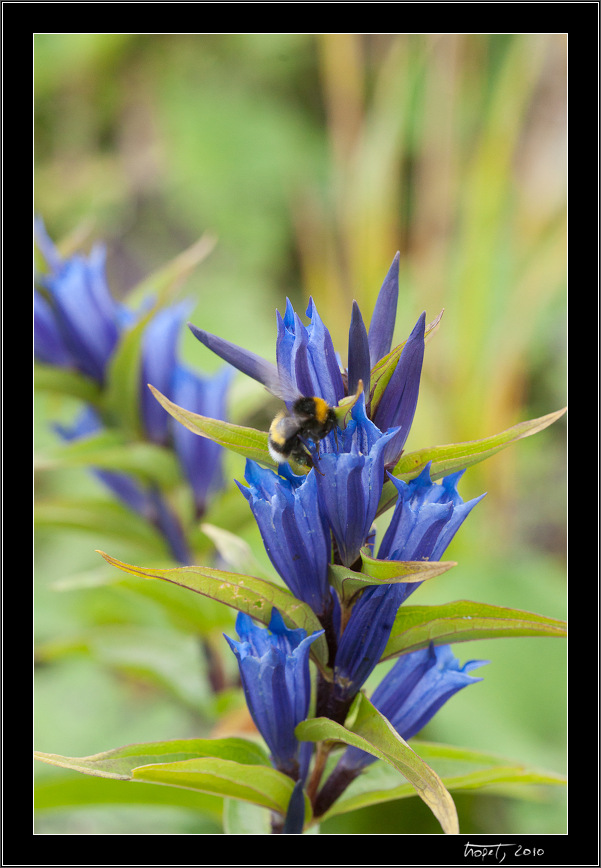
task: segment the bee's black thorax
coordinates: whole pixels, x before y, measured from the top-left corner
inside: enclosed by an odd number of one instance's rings
[[[320,397],[303,397],[296,400],[289,411],[283,411],[275,417],[270,427],[268,444],[271,457],[276,461],[282,462],[290,457],[302,464],[311,463],[311,454],[305,442],[306,439],[320,440],[333,430],[336,424],[336,416],[333,409]]]

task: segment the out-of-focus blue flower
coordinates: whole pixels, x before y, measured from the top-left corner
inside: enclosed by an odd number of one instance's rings
[[[124,473],[92,468],[92,473],[127,507],[141,516],[155,527],[160,532],[166,543],[173,558],[178,562],[186,564],[190,562],[190,553],[181,523],[171,509],[158,489],[154,486],[145,485],[136,479]],[[54,425],[56,432],[65,440],[69,441],[83,438],[103,430],[102,422],[93,408],[86,406],[71,426]]]
[[[296,780],[304,776],[311,749],[310,743],[306,743],[308,750],[301,750],[301,744],[294,735],[294,729],[308,714],[311,690],[309,663],[310,644],[324,631],[318,631],[310,635],[304,630],[287,628],[278,610],[273,608],[268,629],[255,625],[251,617],[239,612],[236,621],[236,628],[240,641],[225,637],[237,658],[244,692],[249,710],[254,722],[269,748],[274,766]]]
[[[420,731],[452,696],[464,687],[482,680],[469,674],[472,670],[484,665],[489,661],[476,660],[470,661],[461,666],[448,645],[436,646],[431,642],[429,647],[401,656],[373,693],[371,700],[373,704],[389,721],[401,737],[407,741]],[[338,763],[318,795],[315,810],[317,815],[323,813],[363,769],[375,761],[376,757],[355,747],[349,747],[344,752]]]
[[[105,275],[105,248],[99,245],[95,246],[88,257],[78,253],[63,260],[46,233],[42,223],[38,221],[36,228],[38,243],[51,268],[50,272],[40,278],[41,290],[35,289],[34,322],[34,354],[37,359],[49,364],[72,367],[102,384],[105,378],[106,366],[117,344],[120,328],[120,307],[111,297]]]
[[[295,596],[309,605],[316,614],[323,616],[331,605],[330,587],[328,583],[328,567],[331,555],[331,544],[328,524],[322,514],[318,499],[315,474],[297,477],[290,473],[287,479],[251,461],[247,461],[245,478],[250,487],[238,486],[249,503],[261,533],[266,550],[274,567]]]
[[[172,434],[175,451],[193,492],[197,517],[202,516],[206,509],[208,500],[212,494],[224,485],[223,472],[223,448],[212,440],[195,434],[172,419]],[[234,372],[231,368],[225,366],[214,375],[201,376],[181,363],[176,365],[173,374],[170,401],[195,413],[211,418],[227,419],[227,400],[230,383]]]
[[[207,438],[197,435],[173,419],[156,400],[148,388],[150,383],[172,402],[195,413],[212,418],[222,419],[226,418],[226,402],[228,389],[233,373],[231,368],[224,368],[214,376],[201,376],[179,361],[178,346],[182,326],[190,305],[186,301],[161,310],[148,323],[143,336],[140,387],[141,417],[146,437],[158,445],[173,446],[193,492],[197,516],[204,514],[209,494],[222,484],[222,447]]]
[[[124,330],[134,325],[140,315],[112,300],[105,275],[105,254],[103,248],[96,246],[88,258],[78,253],[64,260],[48,236],[42,222],[36,224],[37,243],[51,271],[40,278],[41,289],[35,291],[34,350],[36,359],[55,366],[77,370],[101,384],[105,382],[106,370]],[[181,362],[178,357],[178,344],[182,326],[189,309],[187,302],[160,309],[150,319],[142,335],[139,390],[139,413],[143,435],[153,443],[174,449],[192,491],[197,517],[204,513],[209,495],[222,485],[222,447],[210,440],[195,434],[174,420],[157,401],[148,388],[150,383],[170,400],[192,412],[212,418],[225,419],[227,394],[233,370],[225,367],[214,376],[201,376]],[[124,503],[162,528],[178,560],[187,558],[186,549],[176,542],[181,529],[160,495],[121,474],[98,472],[98,476]],[[70,430],[60,428],[62,435],[70,439],[99,430],[104,422],[92,409],[86,411]]]

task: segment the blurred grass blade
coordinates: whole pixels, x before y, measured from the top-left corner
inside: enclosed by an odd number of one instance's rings
[[[167,304],[171,302],[174,294],[181,285],[201,262],[210,254],[218,241],[214,235],[205,234],[180,254],[140,282],[128,295],[128,302],[135,302],[143,299],[150,294],[156,294],[160,304]]]
[[[263,579],[200,566],[189,566],[170,569],[160,569],[142,568],[124,563],[100,551],[107,562],[128,573],[147,579],[160,579],[180,586],[209,597],[250,615],[264,624],[268,626],[273,606],[277,608],[288,625],[293,628],[301,627],[310,634],[323,628],[309,606],[295,598],[289,591]],[[327,647],[323,634],[312,645],[311,652],[315,661],[324,668],[327,660]]]
[[[66,467],[91,467],[102,470],[129,473],[147,482],[156,483],[163,488],[175,485],[181,478],[181,471],[172,450],[149,442],[128,442],[119,431],[104,429],[97,433],[66,442],[54,445],[43,454],[36,456],[36,469],[50,469]]]
[[[398,734],[387,720],[369,701],[364,695],[360,693],[353,722],[348,728],[329,719],[321,717],[307,720],[296,726],[295,733],[300,740],[313,741],[333,740],[345,743],[361,749],[387,762],[405,777],[436,817],[445,833],[454,834],[459,832],[457,814],[453,800],[438,776]]]
[[[109,499],[77,498],[48,498],[35,504],[34,515],[36,527],[51,527],[82,531],[94,534],[97,542],[99,533],[106,538],[117,539],[127,544],[141,546],[149,557],[168,557],[165,540],[148,521],[119,503]]]
[[[385,659],[427,647],[431,641],[438,645],[501,637],[519,637],[530,636],[564,638],[566,634],[566,622],[521,610],[462,600],[436,606],[402,606],[399,610],[382,658]]]
[[[102,391],[100,386],[90,378],[78,372],[41,363],[36,361],[34,365],[34,385],[35,389],[54,392],[70,396],[97,406],[100,402]]]

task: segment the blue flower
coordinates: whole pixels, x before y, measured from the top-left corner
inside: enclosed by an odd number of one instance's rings
[[[321,397],[331,406],[336,406],[345,395],[355,394],[361,379],[366,399],[366,411],[383,433],[394,427],[397,435],[388,444],[385,459],[387,465],[395,464],[403,449],[416,409],[424,350],[425,314],[421,316],[404,345],[397,366],[372,413],[370,390],[370,369],[391,351],[398,294],[398,267],[399,257],[397,253],[377,298],[371,323],[367,331],[357,303],[353,304],[348,343],[348,368],[343,372],[329,332],[320,318],[314,300],[310,300],[306,313],[310,320],[309,326],[304,325],[287,299],[284,317],[277,313],[276,365],[254,353],[189,323],[189,328],[199,341],[235,368],[273,390],[274,370],[285,382],[290,383],[303,395]]]
[[[295,596],[309,605],[316,614],[323,616],[331,605],[330,588],[328,582],[328,566],[330,562],[331,548],[329,528],[322,513],[318,500],[315,474],[297,477],[290,473],[288,478],[283,478],[251,461],[247,461],[245,477],[250,487],[239,486],[249,503],[261,533],[266,550],[274,567]]]
[[[489,661],[473,660],[461,666],[448,645],[436,646],[431,642],[429,647],[401,656],[373,693],[371,702],[388,720],[401,737],[407,741],[420,731],[455,693],[467,686],[482,680],[469,674],[472,670],[484,665]],[[374,756],[357,748],[348,747],[318,795],[315,810],[316,815],[322,814],[361,771],[375,760]]]
[[[440,560],[458,529],[469,513],[484,495],[464,503],[456,488],[463,471],[446,477],[441,484],[431,483],[429,463],[417,478],[408,483],[390,477],[397,488],[398,498],[392,518],[378,551],[378,558],[382,560]],[[399,607],[419,586],[419,582],[373,586],[367,588],[355,604],[338,644],[335,659],[336,684],[333,693],[338,707],[344,708],[361,687],[378,663],[386,645]]]
[[[93,475],[103,483],[127,508],[140,515],[157,529],[165,541],[173,558],[180,563],[186,564],[190,562],[190,552],[181,523],[156,486],[145,485],[133,477],[123,473],[92,468]],[[54,425],[56,432],[65,440],[69,441],[83,438],[103,430],[102,422],[94,409],[86,405],[71,426]]]
[[[311,748],[310,743],[306,743],[308,750],[301,750],[301,744],[294,735],[294,728],[308,716],[311,691],[309,660],[310,645],[323,631],[308,635],[304,629],[287,629],[278,610],[273,608],[268,629],[257,626],[249,615],[238,613],[236,627],[240,642],[225,636],[237,658],[244,692],[249,710],[254,722],[269,748],[274,766],[296,780],[304,776]]]
[[[353,699],[378,663],[389,639],[397,611],[402,601],[402,583],[389,585],[375,585],[367,588],[353,607],[347,623],[339,639],[334,665],[334,684],[329,701],[335,718],[343,717]]]
[[[311,321],[309,326],[303,325],[288,299],[284,318],[277,314],[277,333],[276,354],[278,370],[283,371],[285,375],[304,396],[321,396],[330,406],[335,406],[345,395],[344,385],[339,364],[330,334],[320,318],[312,298],[306,312]]]
[[[105,379],[106,367],[117,344],[120,330],[121,308],[111,297],[105,275],[105,248],[99,245],[95,246],[88,257],[78,253],[63,261],[48,237],[42,224],[38,221],[36,228],[38,242],[52,270],[40,278],[41,290],[35,289],[34,322],[34,353],[36,358],[45,363],[73,368],[102,384]]]
[[[40,278],[41,289],[35,291],[34,350],[36,359],[50,365],[77,370],[104,386],[108,367],[124,329],[133,326],[140,316],[112,299],[106,279],[104,248],[96,246],[88,258],[78,253],[64,260],[48,236],[42,222],[36,224],[37,241],[49,267],[49,273]],[[179,361],[177,348],[182,326],[189,309],[187,302],[160,309],[151,317],[142,334],[139,387],[139,414],[143,437],[154,443],[174,450],[192,492],[196,518],[205,512],[209,495],[222,485],[222,447],[176,423],[147,388],[150,383],[174,403],[200,415],[221,419],[225,418],[227,393],[233,370],[224,368],[214,376],[201,376]],[[124,475],[97,471],[96,475],[127,505],[160,528],[178,562],[190,562],[180,524],[158,491]],[[69,439],[99,431],[105,422],[96,411],[88,407],[70,429],[57,428],[62,437]]]
[[[432,482],[430,476],[430,461],[418,477],[406,483],[389,475],[398,493],[396,505],[389,525],[378,550],[378,559],[405,561],[429,560],[436,561],[440,560],[458,529],[474,507],[485,495],[481,495],[467,502],[463,501],[457,490],[457,485],[464,472],[463,470],[446,477],[438,484]],[[404,599],[416,590],[420,583],[407,583],[402,585]]]
[[[156,400],[148,388],[150,383],[172,402],[195,413],[212,418],[222,419],[226,417],[226,398],[233,371],[226,367],[213,376],[202,376],[183,364],[178,357],[178,344],[184,319],[190,305],[185,302],[160,310],[150,321],[145,329],[142,342],[140,389],[141,416],[145,434],[151,441],[164,446],[173,447],[193,492],[196,513],[199,517],[205,512],[209,494],[222,485],[222,447],[210,440],[196,434],[174,420]]]
[[[340,560],[343,565],[350,567],[354,564],[371,530],[381,497],[384,478],[384,459],[386,446],[396,434],[395,430],[382,434],[366,415],[363,394],[353,407],[350,420],[345,429],[329,435],[323,443],[317,466],[317,487],[322,508],[334,535]]]

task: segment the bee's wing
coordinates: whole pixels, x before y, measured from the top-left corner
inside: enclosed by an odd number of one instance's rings
[[[262,381],[270,393],[287,403],[293,402],[303,396],[292,380],[285,372],[279,371],[276,365],[266,362],[262,374]]]

